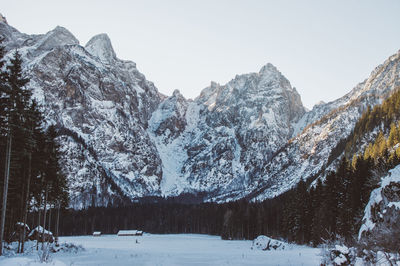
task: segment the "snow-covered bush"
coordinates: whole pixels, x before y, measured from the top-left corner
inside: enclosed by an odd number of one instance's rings
[[[45,229],[41,226],[38,226],[35,228],[29,233],[28,238],[31,240],[37,240],[42,241],[43,239],[46,243],[47,242],[53,243],[54,241],[55,240],[52,232]]]
[[[389,253],[381,251],[377,251],[364,249],[360,246],[354,247],[348,247],[342,244],[337,244],[332,246],[333,245],[326,245],[322,250],[322,265],[332,265],[336,266],[343,265],[352,265],[356,266],[373,265],[380,265],[385,266],[400,265],[400,258],[399,254]]]
[[[273,239],[263,235],[261,235],[256,238],[256,239],[253,240],[252,249],[271,250],[282,250],[287,249],[287,243],[277,240]]]
[[[376,254],[376,263],[379,265],[400,265],[400,257],[398,253],[397,254],[387,253],[382,251],[378,251]]]
[[[83,251],[85,250],[82,245],[77,245],[73,243],[63,243],[57,246],[55,245],[53,245],[51,250],[53,253],[60,252],[71,253],[75,253],[75,254],[81,251]]]
[[[39,249],[38,254],[37,252],[39,262],[42,263],[46,263],[51,262],[51,258],[50,254],[51,250],[51,244],[49,243],[47,243],[42,246],[42,249]]]
[[[356,249],[354,248],[348,248],[347,246],[343,245],[336,244],[334,247],[329,248],[324,251],[323,256],[324,264],[327,265],[353,265],[356,260],[356,254],[357,256]]]

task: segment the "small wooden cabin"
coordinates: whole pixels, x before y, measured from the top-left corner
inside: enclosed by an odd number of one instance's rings
[[[93,236],[96,237],[97,237],[101,236],[101,232],[99,231],[95,231],[94,233],[93,231]]]
[[[121,230],[119,231],[118,231],[117,235],[120,236],[136,236],[137,232],[137,230]]]

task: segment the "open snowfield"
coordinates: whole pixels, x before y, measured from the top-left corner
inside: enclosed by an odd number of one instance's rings
[[[75,253],[61,253],[52,254],[53,263],[41,264],[36,263],[37,255],[27,255],[0,259],[0,265],[106,265],[114,266],[121,265],[194,265],[198,266],[203,265],[320,265],[320,249],[294,245],[283,251],[273,251],[251,250],[252,241],[223,241],[217,236],[184,234],[170,235],[158,235],[146,234],[139,237],[119,237],[115,235],[104,235],[100,237],[87,236],[61,237],[59,241],[72,243],[83,246],[86,250]]]

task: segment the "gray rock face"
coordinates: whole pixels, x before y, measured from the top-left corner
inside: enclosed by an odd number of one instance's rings
[[[162,177],[161,162],[156,148],[150,139],[146,130],[149,118],[162,99],[155,86],[144,77],[136,68],[135,63],[118,59],[113,50],[109,38],[105,35],[97,35],[90,40],[85,48],[79,45],[75,37],[64,28],[58,27],[46,34],[32,36],[21,34],[10,26],[0,23],[0,33],[6,35],[7,48],[18,47],[24,58],[24,69],[31,78],[29,85],[34,90],[34,95],[43,106],[48,121],[76,133],[83,141],[86,147],[91,147],[92,153],[81,151],[83,145],[72,138],[60,137],[65,156],[63,166],[70,182],[72,202],[74,206],[85,207],[93,203],[103,205],[117,199],[133,198],[137,196],[158,194],[160,181]]]
[[[137,69],[135,63],[118,59],[106,34],[95,35],[83,48],[74,36],[64,28],[58,27],[44,35],[26,35],[0,21],[0,34],[4,36],[8,57],[16,47],[24,56],[24,69],[31,78],[29,86],[33,88],[34,95],[43,106],[47,120],[61,128],[60,141],[63,153],[63,170],[68,177],[73,207],[82,208],[92,205],[105,205],[118,201],[129,201],[137,197],[157,195],[171,196],[184,192],[205,192],[206,199],[221,202],[243,198],[260,200],[278,195],[291,188],[302,178],[323,178],[325,169],[335,166],[335,158],[328,160],[330,153],[340,140],[348,136],[365,107],[377,104],[392,91],[400,87],[400,53],[395,54],[374,70],[369,78],[355,87],[352,91],[335,101],[316,105],[311,111],[306,111],[297,92],[286,78],[271,64],[267,64],[257,73],[238,75],[224,86],[213,82],[194,100],[187,100],[176,90],[171,97],[164,97]]]
[[[390,250],[394,250],[398,245],[399,240],[397,236],[400,231],[399,223],[400,221],[400,166],[396,166],[394,169],[390,170],[388,174],[381,179],[380,186],[372,191],[370,197],[369,201],[365,209],[361,227],[359,231],[358,239],[362,243],[374,247],[384,247]]]
[[[152,129],[150,133],[157,144],[163,163],[164,174],[161,189],[165,194],[172,194],[184,191],[208,191],[208,200],[222,201],[244,198],[261,200],[276,196],[295,186],[301,178],[308,179],[324,178],[326,169],[334,169],[338,160],[330,154],[340,141],[349,135],[366,107],[378,104],[392,92],[400,87],[400,52],[391,57],[373,71],[368,79],[359,84],[346,95],[332,102],[318,104],[310,111],[306,113],[300,101],[300,97],[287,80],[270,63],[262,68],[260,72],[238,76],[227,84],[222,86],[215,83],[203,90],[200,96],[192,102],[176,101],[175,95],[167,100],[171,106],[170,110],[180,109],[172,104],[177,103],[183,110],[179,116],[170,111],[167,121],[173,119],[186,126],[185,130],[180,129],[178,138],[170,143],[166,133]],[[165,111],[159,109],[152,115],[157,117],[158,125],[162,120],[162,115]],[[167,161],[171,157],[180,159],[172,162]],[[173,164],[172,170],[168,167]]]
[[[177,93],[165,100],[153,114],[149,129],[157,146],[163,162],[163,180],[161,188],[164,194],[177,194],[183,192],[208,192],[211,197],[226,198],[245,196],[248,188],[265,164],[279,148],[285,145],[290,138],[294,130],[293,126],[305,112],[298,93],[291,86],[288,80],[271,64],[267,64],[259,72],[238,76],[224,86],[215,83],[203,90],[199,97],[192,101],[185,101],[181,95]],[[172,162],[167,162],[171,156],[179,159]]]
[[[111,44],[111,40],[109,38],[107,34],[100,34],[91,38],[85,47],[86,51],[87,51],[95,57],[99,58],[103,63],[113,63],[116,59],[116,55]]]
[[[297,184],[300,178],[309,179],[323,178],[326,169],[334,169],[336,161],[332,158],[329,158],[331,152],[338,144],[340,140],[346,138],[351,132],[362,113],[369,106],[373,106],[382,102],[391,92],[400,88],[400,51],[392,56],[374,70],[368,79],[359,84],[344,96],[332,102],[315,106],[311,111],[306,113],[299,121],[296,126],[297,130],[294,137],[284,148],[274,155],[269,162],[264,165],[263,170],[264,175],[261,176],[259,184],[250,195],[251,198],[260,200],[278,195]]]

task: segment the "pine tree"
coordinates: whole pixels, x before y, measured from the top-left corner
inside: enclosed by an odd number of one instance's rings
[[[4,59],[5,51],[3,44],[3,37],[0,40],[0,131],[2,151],[6,151],[4,159],[4,173],[3,179],[2,208],[0,226],[0,256],[2,255],[3,239],[5,227],[6,208],[7,200],[8,187],[9,171],[9,155],[11,148],[11,142],[8,121],[9,123],[9,109],[11,105],[10,102],[9,85],[6,83],[7,79],[7,73],[2,71],[5,63]],[[0,169],[3,169],[1,166]]]
[[[7,114],[9,103],[9,90],[7,82],[6,84],[7,76],[7,72],[2,71],[3,68],[5,64],[4,57],[5,53],[5,49],[3,45],[2,46],[3,40],[4,39],[0,37],[0,136],[2,137],[6,136],[7,132]]]
[[[321,235],[323,239],[332,239],[336,235],[337,229],[338,205],[338,187],[337,180],[336,176],[334,172],[331,172],[327,174],[325,185],[324,183],[322,192],[323,190],[322,198],[324,199],[321,205],[322,211],[323,209],[322,223],[324,230]]]
[[[322,215],[325,211],[320,207],[323,205],[322,203],[324,199],[322,195],[323,191],[323,187],[321,179],[318,179],[314,190],[312,187],[310,191],[311,203],[311,209],[313,210],[311,226],[310,225],[311,236],[311,240],[314,246],[316,246],[321,243],[321,238],[324,229]]]
[[[52,125],[45,134],[42,127],[44,119],[39,106],[31,97],[32,93],[26,86],[29,81],[22,71],[22,60],[20,52],[16,51],[6,68],[6,72],[0,72],[0,139],[1,151],[6,153],[0,155],[1,169],[5,174],[1,176],[3,183],[3,199],[0,230],[0,243],[2,243],[4,236],[12,230],[16,220],[26,223],[27,215],[33,198],[39,209],[38,220],[38,226],[42,220],[44,229],[46,224],[46,210],[41,221],[40,209],[44,200],[46,207],[48,202],[53,206],[64,207],[68,205],[67,183],[65,177],[61,172],[59,163],[60,157],[58,144],[56,140],[57,132]],[[25,232],[24,231],[19,240],[18,251],[24,252]],[[4,69],[4,50],[0,41],[0,70]],[[0,246],[0,256],[2,250]]]
[[[60,155],[59,146],[56,139],[57,133],[55,126],[51,125],[47,130],[45,137],[45,153],[46,159],[45,168],[43,172],[43,181],[42,183],[44,187],[44,203],[43,228],[46,229],[46,220],[47,210],[46,208],[49,202],[51,206],[57,206],[58,210],[62,206],[64,207],[68,205],[68,201],[67,186],[66,178],[61,171],[60,164],[59,166]],[[51,208],[50,210],[50,216],[51,214]]]
[[[297,243],[306,243],[308,239],[307,232],[309,231],[310,221],[308,220],[309,216],[309,200],[305,180],[301,179],[298,184],[296,190],[295,207],[296,211],[295,212],[295,224],[296,228],[295,233]]]
[[[23,77],[22,68],[22,60],[18,51],[15,51],[13,57],[10,61],[10,65],[7,66],[7,74],[3,75],[5,77],[5,82],[7,85],[2,92],[4,101],[4,107],[0,108],[5,111],[4,113],[5,117],[4,121],[6,122],[5,126],[7,134],[6,155],[5,160],[6,164],[4,170],[4,183],[3,196],[2,213],[0,229],[0,243],[3,240],[6,221],[7,202],[10,178],[10,172],[13,162],[21,162],[22,160],[20,150],[18,150],[20,143],[14,141],[14,149],[12,146],[13,140],[24,135],[23,126],[25,111],[31,95],[30,91],[23,87],[30,81]],[[11,185],[18,183],[18,176],[12,179]],[[16,166],[13,170],[20,171],[21,167]],[[11,218],[11,223],[14,221]],[[0,252],[2,252],[1,247]]]
[[[391,147],[395,146],[398,142],[399,144],[400,138],[398,128],[395,123],[392,123],[390,129],[390,131],[388,141],[388,146]]]
[[[33,177],[36,176],[32,166],[33,162],[32,156],[36,155],[38,148],[38,144],[39,140],[43,134],[42,128],[43,116],[35,100],[33,100],[31,105],[27,113],[26,125],[25,128],[27,129],[28,135],[25,141],[27,149],[26,148],[27,156],[27,165],[28,163],[27,172],[27,176],[26,180],[27,184],[26,186],[23,215],[22,219],[24,224],[26,224],[28,209],[29,204],[31,199],[31,183],[33,183]],[[24,252],[25,234],[25,226],[22,233],[23,237],[21,250],[22,254]]]
[[[64,206],[68,206],[67,187],[66,176],[62,172],[59,164],[60,158],[60,148],[58,143],[56,139],[57,137],[57,132],[54,125],[50,125],[46,133],[47,147],[47,162],[46,171],[43,173],[46,175],[46,179],[49,185],[49,199],[52,203],[59,202]]]
[[[336,173],[337,182],[337,186],[338,214],[338,218],[337,225],[338,223],[338,228],[337,232],[342,236],[346,237],[346,238],[350,236],[351,229],[353,221],[352,220],[351,198],[351,194],[350,192],[354,183],[354,179],[351,175],[351,170],[349,162],[344,157],[342,160]]]

